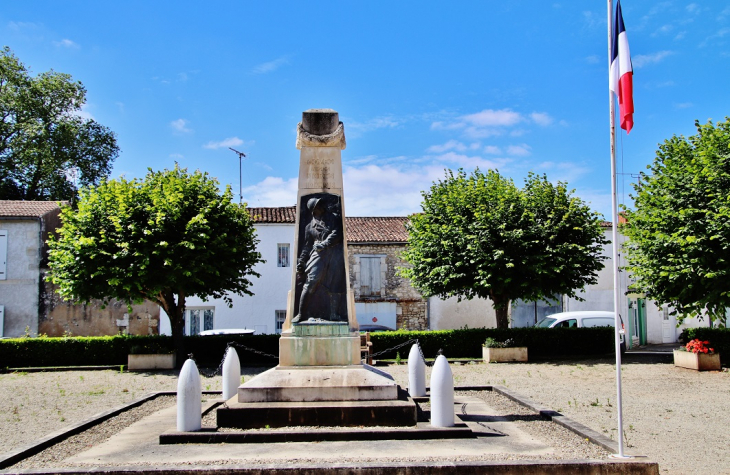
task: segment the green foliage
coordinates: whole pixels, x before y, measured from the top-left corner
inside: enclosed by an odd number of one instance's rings
[[[730,302],[730,120],[714,125],[711,121],[704,125],[695,122],[698,134],[690,137],[674,136],[660,145],[648,174],[642,174],[633,197],[635,210],[625,209],[627,221],[621,231],[629,238],[624,247],[629,263],[627,268],[636,281],[631,287],[646,293],[648,297],[661,304],[669,304],[674,308],[680,323],[687,317],[708,315],[711,320],[722,319]]]
[[[523,189],[518,189],[512,181],[491,170],[485,174],[477,170],[468,176],[462,169],[455,174],[449,170],[445,179],[434,184],[429,191],[423,193],[422,213],[411,216],[407,227],[409,234],[409,248],[401,255],[411,266],[401,269],[401,275],[410,279],[414,286],[427,296],[491,299],[497,312],[497,327],[508,328],[507,311],[510,301],[518,299],[531,300],[550,299],[561,293],[578,299],[577,293],[585,286],[597,283],[597,273],[603,266],[602,245],[606,243],[600,224],[600,215],[592,211],[561,182],[554,186],[545,176],[527,175]]]
[[[484,347],[491,348],[510,348],[515,347],[514,341],[512,339],[508,339],[505,341],[498,341],[491,337],[487,337],[483,345]]]
[[[7,46],[0,51],[0,142],[0,199],[25,200],[74,200],[77,190],[75,186],[96,184],[110,173],[113,162],[119,153],[114,132],[91,119],[85,119],[77,115],[86,101],[86,90],[80,82],[73,82],[71,75],[49,71],[33,77]]]
[[[447,358],[482,358],[482,345],[488,337],[500,342],[512,339],[514,347],[527,347],[530,358],[543,358],[559,356],[592,356],[612,354],[614,350],[614,330],[610,327],[578,328],[532,328],[501,329],[491,328],[427,331],[409,331],[375,332],[370,334],[374,353],[386,350],[412,339],[418,339],[424,356],[428,358],[435,358],[441,348]],[[395,354],[391,355],[385,354],[382,359],[394,358]]]
[[[172,337],[163,335],[145,336],[116,335],[118,336],[94,337],[50,338],[46,337],[32,338],[21,338],[0,340],[0,359],[3,368],[14,367],[85,366],[102,365],[127,365],[127,356],[134,348],[141,353],[168,353],[174,348]],[[222,360],[229,342],[235,342],[266,353],[277,355],[279,335],[218,335],[205,337],[195,336],[185,336],[186,346],[198,364],[207,367],[217,367]],[[239,357],[243,365],[276,365],[276,360],[256,353],[237,348]]]
[[[730,367],[730,328],[711,328],[704,327],[700,328],[685,328],[680,335],[679,340],[684,344],[696,338],[703,341],[709,341],[711,346],[720,356],[723,366]]]
[[[145,299],[161,305],[170,319],[179,359],[183,357],[183,315],[186,297],[195,295],[203,299],[222,298],[231,306],[230,293],[251,295],[251,276],[259,277],[252,267],[262,260],[255,249],[257,241],[253,224],[245,208],[233,203],[230,186],[220,195],[216,180],[198,171],[192,174],[176,166],[174,170],[150,171],[144,180],[104,180],[98,187],[82,189],[77,211],[67,207],[62,210],[63,225],[58,236],[49,241],[49,280],[58,286],[58,293],[66,300],[114,299],[133,304]]]

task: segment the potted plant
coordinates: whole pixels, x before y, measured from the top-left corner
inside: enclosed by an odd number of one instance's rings
[[[720,357],[719,353],[716,353],[713,348],[709,347],[709,341],[703,341],[698,339],[694,339],[678,349],[674,350],[674,365],[680,367],[692,369],[699,371],[720,370],[721,366]]]
[[[494,338],[488,337],[483,345],[483,359],[485,363],[498,362],[528,362],[528,354],[527,347],[514,347],[514,339],[508,339],[502,342],[495,340]]]
[[[128,371],[140,370],[163,369],[174,369],[176,362],[175,354],[173,350],[166,349],[157,344],[150,345],[135,345],[130,348],[128,356]]]

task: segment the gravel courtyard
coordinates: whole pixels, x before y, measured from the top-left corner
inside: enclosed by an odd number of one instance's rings
[[[628,448],[659,462],[661,473],[680,474],[704,473],[730,474],[730,452],[728,448],[728,428],[730,424],[730,372],[698,372],[677,368],[669,364],[628,363],[623,365],[624,440]],[[6,429],[0,443],[0,454],[32,442],[47,434],[106,410],[124,404],[152,391],[176,390],[177,380],[175,372],[133,373],[106,370],[35,373],[13,373],[0,375],[0,426]],[[567,362],[512,364],[452,364],[456,386],[500,384],[507,387],[615,439],[617,435],[615,369],[610,360],[585,360]],[[408,373],[406,365],[384,367],[402,386],[407,386]],[[203,390],[221,390],[221,377],[203,378]],[[264,368],[243,368],[246,380]]]

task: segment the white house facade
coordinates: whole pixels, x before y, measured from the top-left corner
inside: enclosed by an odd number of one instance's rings
[[[354,293],[357,318],[360,324],[379,325],[393,329],[431,330],[489,327],[496,327],[496,315],[490,300],[476,298],[459,302],[457,298],[441,299],[437,297],[424,298],[403,278],[397,275],[397,268],[407,264],[398,256],[407,244],[407,232],[404,227],[405,217],[374,218],[362,217],[346,219],[350,277],[350,285]],[[211,329],[251,329],[258,333],[279,333],[286,316],[287,297],[291,285],[292,267],[297,260],[293,253],[295,229],[295,207],[250,208],[259,241],[257,248],[265,261],[254,268],[262,277],[253,279],[252,296],[232,295],[233,305],[230,309],[221,298],[205,302],[196,297],[187,298],[185,331],[188,335]],[[628,276],[624,271],[619,273],[620,295],[619,311],[626,332],[628,346],[676,342],[683,327],[708,325],[695,319],[687,319],[679,329],[667,306],[659,307],[642,295],[628,293]],[[594,310],[613,311],[614,304],[611,232],[611,223],[603,222],[604,236],[610,241],[603,250],[606,266],[598,274],[598,282],[578,294],[583,300],[557,295],[553,302],[513,302],[510,311],[512,327],[532,326],[544,316],[563,311]],[[170,334],[169,318],[160,316],[160,333]],[[620,243],[625,238],[619,234]]]

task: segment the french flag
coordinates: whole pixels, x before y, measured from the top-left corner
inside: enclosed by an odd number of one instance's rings
[[[633,72],[628,42],[621,10],[620,0],[618,0],[612,33],[612,41],[610,75],[609,79],[610,89],[618,97],[619,105],[620,127],[629,133],[633,125],[633,115],[634,111],[633,100],[633,84],[632,80]]]

